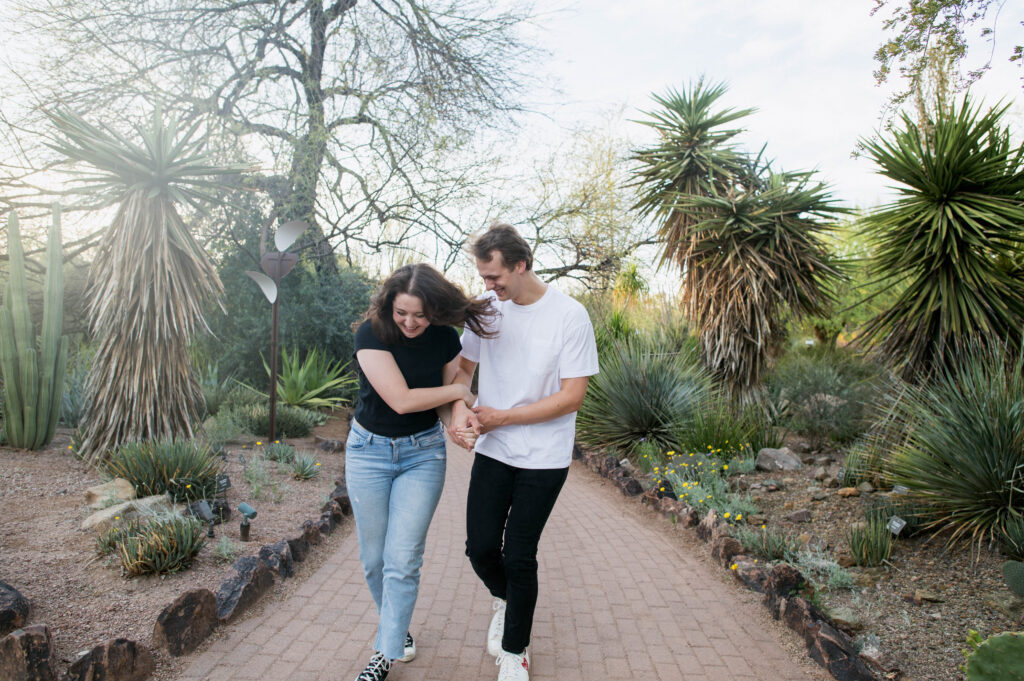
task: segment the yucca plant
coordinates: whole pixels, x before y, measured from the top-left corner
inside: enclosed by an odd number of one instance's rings
[[[1017,560],[1024,561],[1024,512],[1017,514],[1011,514],[1003,524],[1001,535],[999,538],[999,544],[1004,553],[1008,556]]]
[[[310,409],[328,408],[333,409],[347,403],[349,399],[343,395],[352,391],[358,384],[358,378],[349,369],[349,363],[338,360],[331,360],[317,348],[308,351],[301,362],[297,348],[290,354],[282,347],[277,389],[277,398],[280,403]],[[270,367],[264,362],[269,377]]]
[[[216,491],[216,478],[221,469],[221,462],[209,447],[198,446],[193,442],[185,440],[163,440],[125,443],[117,447],[102,464],[105,470],[114,477],[121,477],[131,482],[140,497],[168,493],[177,501],[189,501],[213,497]]]
[[[79,174],[83,184],[77,191],[118,206],[113,221],[104,233],[92,265],[90,316],[98,344],[88,380],[89,404],[81,456],[95,462],[120,442],[193,435],[193,422],[201,411],[202,395],[189,360],[188,345],[194,333],[207,329],[203,314],[203,301],[223,294],[219,279],[206,254],[193,237],[178,208],[182,205],[198,210],[212,200],[215,191],[223,187],[223,176],[239,169],[213,166],[202,153],[204,143],[198,123],[182,129],[173,118],[166,123],[157,112],[150,127],[137,130],[138,139],[132,139],[109,127],[91,124],[71,112],[56,112],[49,115],[60,136],[53,146],[70,161],[91,167]]]
[[[617,447],[629,453],[640,443],[645,441],[665,451],[675,448],[675,436],[711,391],[710,378],[695,359],[687,354],[651,353],[640,343],[615,343],[602,362],[601,372],[592,378],[586,397],[577,417],[577,432],[581,441],[593,447]]]
[[[940,370],[928,385],[909,389],[895,406],[896,414],[906,433],[905,440],[898,444],[888,463],[892,481],[908,488],[912,496],[921,499],[932,515],[931,527],[949,531],[950,542],[965,539],[981,544],[1001,536],[1010,520],[1024,512],[1024,357],[1012,361],[999,349],[971,348],[957,366]]]
[[[686,92],[654,98],[664,109],[649,114],[653,120],[646,123],[659,132],[660,142],[635,153],[634,185],[642,192],[636,207],[658,220],[663,241],[662,262],[673,261],[683,274],[682,301],[689,317],[697,324],[706,363],[738,395],[745,396],[758,384],[771,347],[783,330],[783,314],[788,310],[798,315],[823,313],[832,303],[832,282],[842,277],[822,238],[829,221],[846,210],[834,205],[825,185],[812,183],[809,173],[773,173],[762,160],[739,153],[730,142],[742,130],[721,128],[749,114],[751,110],[713,110],[726,89],[722,85],[706,86],[702,80]]]
[[[865,522],[851,526],[847,534],[848,546],[854,561],[859,566],[879,566],[891,556],[892,545],[892,535],[885,522],[873,517]]]
[[[1024,233],[1024,150],[1012,137],[1003,119],[1009,105],[984,110],[965,95],[961,103],[938,111],[936,119],[923,126],[904,113],[901,128],[880,139],[863,141],[866,152],[879,167],[879,172],[897,183],[898,199],[869,214],[863,222],[866,235],[877,244],[870,266],[878,283],[904,286],[893,305],[867,323],[861,341],[875,345],[883,357],[908,380],[937,371],[954,363],[968,345],[980,339],[1019,348],[1024,327],[1024,268],[1021,255]]]

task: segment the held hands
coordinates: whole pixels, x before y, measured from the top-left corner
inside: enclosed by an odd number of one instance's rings
[[[448,428],[448,433],[452,440],[460,446],[468,450],[472,451],[478,435],[476,420],[465,401],[455,401],[452,407],[452,414],[450,424]]]

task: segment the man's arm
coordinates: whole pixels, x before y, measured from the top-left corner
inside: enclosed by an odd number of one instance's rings
[[[584,400],[590,376],[581,377],[561,379],[559,391],[533,403],[503,410],[485,406],[476,407],[472,409],[481,427],[481,433],[498,427],[510,425],[527,425],[545,422],[579,410]]]

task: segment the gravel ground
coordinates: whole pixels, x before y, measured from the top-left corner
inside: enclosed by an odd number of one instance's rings
[[[114,561],[96,555],[94,531],[79,529],[87,513],[85,489],[102,482],[101,476],[69,453],[70,433],[60,431],[49,449],[35,452],[0,447],[0,518],[4,519],[0,539],[0,579],[17,588],[31,602],[30,624],[48,624],[54,640],[55,657],[62,665],[72,662],[78,653],[115,637],[129,638],[151,648],[152,632],[158,613],[184,591],[202,586],[215,591],[227,572],[229,564],[216,560],[213,550],[221,536],[229,536],[238,552],[236,556],[255,554],[261,545],[298,535],[302,520],[319,518],[320,508],[334,487],[334,481],[343,475],[344,455],[314,450],[314,437],[285,441],[302,451],[314,452],[322,471],[318,478],[306,481],[293,480],[288,471],[267,466],[280,492],[278,501],[254,498],[244,479],[239,453],[250,462],[255,459],[254,444],[230,446],[225,467],[232,484],[226,495],[233,512],[225,524],[216,526],[216,539],[207,541],[190,569],[172,575],[124,578]],[[282,596],[305,575],[313,571],[352,526],[346,522],[298,567],[296,579],[276,583],[269,601]],[[259,511],[251,526],[251,542],[239,541],[239,514],[233,510],[245,500]],[[348,427],[343,414],[317,429],[315,433],[330,439],[344,439]],[[157,680],[172,678],[178,665],[170,656],[156,651]]]

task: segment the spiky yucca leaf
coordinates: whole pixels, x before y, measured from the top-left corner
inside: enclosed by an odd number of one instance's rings
[[[974,347],[955,368],[941,370],[929,385],[909,388],[894,408],[906,435],[905,441],[899,443],[888,464],[893,482],[905,486],[928,507],[931,527],[950,531],[950,541],[967,539],[981,544],[992,538],[1000,539],[1010,521],[1024,514],[1024,357],[1010,362],[1001,351]]]
[[[70,160],[92,166],[93,172],[80,174],[85,190],[99,192],[120,205],[93,261],[90,313],[93,331],[99,342],[88,380],[89,408],[85,421],[81,456],[95,462],[119,442],[191,435],[203,399],[189,359],[188,346],[193,333],[207,329],[202,310],[205,299],[223,294],[217,273],[175,206],[182,201],[198,208],[220,184],[213,178],[239,170],[211,165],[201,153],[203,139],[196,139],[196,126],[180,133],[174,120],[167,124],[156,114],[151,128],[139,130],[137,143],[106,127],[93,126],[74,114],[65,112],[50,115],[61,137],[53,146]]]
[[[637,206],[645,214],[653,214],[661,224],[660,235],[665,240],[662,261],[673,260],[681,270],[683,301],[688,317],[698,325],[707,364],[740,396],[745,394],[758,383],[772,340],[782,327],[783,308],[790,307],[798,314],[819,314],[831,304],[830,280],[840,276],[820,237],[829,219],[846,211],[834,206],[824,185],[811,183],[809,173],[773,173],[759,156],[752,157],[735,150],[731,140],[742,130],[722,128],[747,115],[753,110],[714,109],[726,88],[700,81],[687,91],[654,98],[664,110],[648,114],[654,119],[647,123],[661,135],[658,143],[633,154],[639,165],[633,176],[641,195]]]
[[[660,262],[675,261],[686,275],[685,262],[686,245],[694,238],[690,231],[693,221],[692,214],[678,210],[676,204],[678,197],[708,195],[729,185],[732,177],[742,174],[745,159],[734,147],[733,138],[741,132],[741,128],[726,129],[722,128],[753,113],[755,109],[713,109],[726,90],[724,83],[708,84],[702,79],[681,93],[671,89],[665,96],[654,95],[653,99],[662,108],[646,113],[651,120],[641,122],[657,131],[659,139],[654,145],[636,151],[632,159],[637,162],[632,184],[641,192],[636,206],[644,216],[654,215],[660,224],[659,237],[665,243]]]
[[[881,173],[898,183],[899,198],[868,216],[864,223],[867,235],[878,244],[871,264],[880,284],[906,284],[903,291],[890,308],[868,322],[862,340],[877,343],[878,351],[906,378],[941,370],[955,362],[967,345],[980,338],[1019,347],[1024,319],[1024,271],[1020,263],[1024,233],[1024,149],[1012,142],[1009,130],[1001,121],[1009,105],[982,111],[966,95],[961,103],[941,112],[934,123],[924,128],[904,114],[903,127],[888,138],[864,141],[866,152],[878,164]]]

